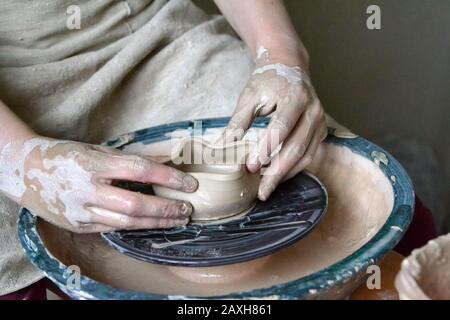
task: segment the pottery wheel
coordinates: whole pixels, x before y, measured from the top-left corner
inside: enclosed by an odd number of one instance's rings
[[[175,266],[194,267],[206,267],[232,264],[250,260],[265,256],[295,243],[311,231],[318,223],[325,212],[327,205],[327,194],[322,184],[315,178],[309,174],[301,173],[294,178],[279,186],[267,202],[258,202],[248,214],[223,223],[199,225],[193,224],[183,227],[166,230],[155,230],[121,231],[102,234],[108,244],[122,253],[131,257],[153,263]],[[151,187],[139,186],[126,186],[141,192],[150,193]]]

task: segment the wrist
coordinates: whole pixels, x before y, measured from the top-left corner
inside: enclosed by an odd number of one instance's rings
[[[309,55],[306,49],[300,41],[296,42],[281,43],[266,45],[261,45],[257,46],[255,58],[255,62],[257,66],[280,63],[290,67],[299,67],[303,70],[308,71],[309,69]]]
[[[12,125],[10,126],[6,125],[6,130],[0,134],[0,149],[1,149],[5,146],[10,143],[24,141],[34,138],[38,137],[38,136],[33,130],[26,126],[19,123],[19,125]]]
[[[11,133],[7,133],[1,136],[0,137],[0,150],[7,145],[11,143],[18,143],[22,142],[38,137],[38,135],[30,129],[26,128],[23,129],[25,130],[16,131]]]

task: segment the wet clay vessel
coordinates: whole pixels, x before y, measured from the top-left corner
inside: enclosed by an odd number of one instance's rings
[[[161,197],[191,202],[194,210],[191,218],[191,222],[203,223],[212,222],[247,213],[255,205],[260,179],[260,173],[250,173],[246,170],[245,159],[252,145],[245,142],[237,142],[223,146],[214,146],[199,139],[189,139],[176,146],[172,153],[172,160],[166,164],[191,175],[199,181],[198,189],[193,193],[187,193],[159,186],[153,186],[154,193]]]
[[[415,250],[402,262],[401,270],[396,278],[395,285],[398,291],[401,300],[446,300],[450,299],[450,234],[436,238],[423,247]]]

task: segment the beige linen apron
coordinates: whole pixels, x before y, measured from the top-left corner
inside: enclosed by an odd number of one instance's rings
[[[207,16],[189,1],[175,0],[80,1],[58,0],[3,0],[0,4],[0,98],[29,125],[41,135],[97,143],[126,132],[173,121],[200,118],[230,116],[240,93],[251,73],[253,64],[244,44],[240,42],[222,16]],[[18,290],[38,280],[42,275],[28,262],[19,244],[16,225],[19,207],[0,195],[0,295]],[[74,4],[79,5],[81,16],[81,29],[69,30],[66,25],[68,17],[67,8]]]

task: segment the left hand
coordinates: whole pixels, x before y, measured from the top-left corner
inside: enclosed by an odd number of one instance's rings
[[[268,126],[267,131],[255,150],[249,156],[247,163],[248,171],[255,172],[271,160],[271,155],[282,142],[282,148],[266,170],[260,184],[258,196],[261,200],[265,201],[282,181],[292,177],[310,164],[320,144],[325,138],[327,134],[327,127],[325,121],[325,113],[307,73],[307,65],[299,63],[292,67],[271,58],[267,50],[261,49],[256,62],[256,67],[246,87],[241,94],[238,104],[225,132],[224,139],[228,141],[242,138],[256,116],[264,116],[271,115],[271,120]]]

